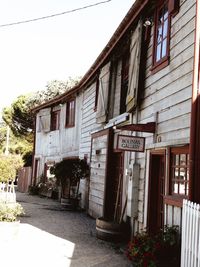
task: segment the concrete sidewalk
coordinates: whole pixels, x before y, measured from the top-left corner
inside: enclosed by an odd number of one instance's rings
[[[17,192],[17,201],[21,203],[24,208],[26,215],[20,219],[21,223],[20,224],[19,230],[15,238],[11,240],[0,241],[0,250],[4,261],[6,262],[2,264],[2,256],[0,260],[1,266],[32,267],[32,266],[45,267],[111,267],[129,267],[131,265],[123,254],[116,250],[112,244],[100,240],[96,238],[95,224],[95,220],[89,217],[84,212],[76,212],[64,211],[60,203],[54,200]]]

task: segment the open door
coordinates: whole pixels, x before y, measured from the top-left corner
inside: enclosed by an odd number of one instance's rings
[[[148,228],[149,232],[153,234],[157,232],[158,230],[163,228],[164,224],[164,205],[165,183],[165,151],[158,151],[160,152],[155,152],[151,154],[150,163],[150,167],[149,188],[149,193],[148,214]]]

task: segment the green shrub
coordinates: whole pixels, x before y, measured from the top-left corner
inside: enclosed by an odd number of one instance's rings
[[[12,222],[16,221],[18,216],[23,215],[24,213],[23,207],[18,203],[9,204],[7,203],[0,203],[0,221],[3,222]]]

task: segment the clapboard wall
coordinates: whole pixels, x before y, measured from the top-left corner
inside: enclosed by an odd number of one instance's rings
[[[58,105],[58,107],[60,110],[60,126],[58,130],[51,131],[49,125],[46,125],[48,130],[44,131],[43,130],[39,131],[39,126],[40,116],[43,115],[50,116],[51,108],[41,109],[38,113],[36,117],[36,131],[37,131],[35,143],[35,158],[39,160],[39,166],[38,175],[44,174],[44,164],[49,161],[58,162],[64,158],[75,157],[79,157],[79,148],[81,128],[82,108],[82,94],[76,95],[75,107],[75,127],[65,128],[66,114],[66,104]],[[48,120],[47,124],[51,122]]]
[[[147,61],[145,75],[145,86],[143,94],[143,98],[138,112],[138,116],[133,115],[133,121],[140,123],[145,123],[151,121],[157,121],[157,127],[155,135],[142,133],[138,135],[146,137],[146,153],[138,153],[136,156],[141,168],[140,171],[139,196],[138,209],[138,229],[143,228],[146,224],[145,205],[147,208],[148,196],[148,186],[144,187],[148,182],[148,155],[147,151],[153,149],[165,148],[172,145],[189,144],[190,130],[191,101],[192,91],[192,84],[194,53],[194,36],[195,24],[196,0],[181,0],[179,13],[171,20],[170,60],[170,62],[168,66],[154,74],[151,72],[152,62],[153,38],[154,27],[152,27],[150,41],[147,54]],[[174,208],[167,205],[165,215],[165,222],[176,222],[180,224],[181,211],[179,207]],[[176,214],[180,215],[175,217]]]

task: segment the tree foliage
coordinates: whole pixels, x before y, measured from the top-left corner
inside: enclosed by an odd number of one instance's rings
[[[44,103],[65,92],[69,90],[79,82],[80,78],[72,79],[70,76],[67,81],[61,81],[55,80],[48,82],[45,89],[30,94],[24,95],[19,96],[11,105],[11,107],[7,107],[3,109],[2,117],[6,124],[10,126],[15,136],[21,136],[26,137],[27,141],[33,142],[33,137],[32,133],[34,126],[34,117],[31,111],[33,108]]]
[[[23,166],[23,162],[20,156],[11,156],[0,156],[0,182],[7,182],[15,179],[16,175],[18,169]]]

